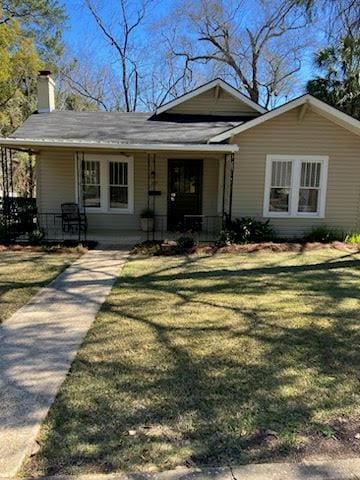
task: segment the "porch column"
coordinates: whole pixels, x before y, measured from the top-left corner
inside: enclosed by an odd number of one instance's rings
[[[83,210],[85,214],[85,200],[84,183],[85,185],[84,178],[84,161],[85,159],[83,150],[82,152],[77,151],[75,154],[76,171],[77,183],[77,200],[79,205]]]
[[[30,150],[28,156],[29,154],[28,161],[28,192],[29,198],[33,198],[34,196],[34,187],[35,189],[34,174],[33,156],[33,152]]]
[[[234,168],[234,153],[231,153],[230,156],[230,170],[229,189],[229,219],[230,223],[232,219],[232,206],[233,200],[233,188]]]
[[[148,200],[147,204],[148,208],[153,210],[155,216],[156,206],[156,153],[148,153],[147,157],[148,179]],[[152,240],[155,240],[155,218],[154,219],[154,223],[153,228],[151,233]],[[148,230],[147,235],[147,240],[151,239],[150,238],[150,233]]]
[[[222,207],[223,227],[227,225],[225,224],[232,219],[233,188],[234,172],[234,154],[232,153],[230,154],[225,154],[224,157],[223,182],[222,203]]]
[[[224,154],[223,174],[222,185],[223,190],[222,195],[222,227],[224,228],[226,221],[225,223],[226,207],[226,176],[227,158],[227,154]]]
[[[14,191],[13,180],[13,159],[12,150],[5,147],[1,147],[1,179],[2,201],[0,205],[0,212],[1,216],[0,221],[2,223],[4,230],[4,240],[11,241],[14,234],[12,227],[11,214],[13,210],[13,201],[9,199],[13,196]]]
[[[1,186],[3,199],[8,198],[12,195],[14,190],[13,179],[13,155],[12,150],[5,147],[1,147],[1,181],[2,179]]]

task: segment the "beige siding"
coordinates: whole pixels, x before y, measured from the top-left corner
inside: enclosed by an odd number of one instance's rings
[[[205,159],[203,166],[203,214],[206,216],[212,216],[217,214],[217,207],[218,199],[217,195],[218,187],[219,163],[218,160],[209,159]]]
[[[44,152],[37,156],[37,200],[39,211],[45,213],[59,212],[61,203],[75,201],[75,174],[74,153],[58,150]]]
[[[312,111],[308,112],[302,122],[298,121],[298,111],[294,110],[243,133],[238,135],[235,140],[239,145],[240,150],[236,157],[234,179],[233,208],[234,216],[262,216],[265,178],[265,167],[266,155],[271,154],[310,155],[329,155],[328,184],[325,219],[306,218],[296,219],[270,219],[280,235],[300,235],[313,226],[324,224],[346,229],[360,228],[359,208],[360,204],[360,138]]]
[[[38,196],[37,201],[40,212],[48,213],[59,212],[61,203],[76,201],[76,189],[74,152],[65,150],[41,151],[37,158],[37,188]],[[156,180],[155,189],[161,191],[161,196],[152,197],[149,202],[152,208],[155,201],[155,211],[157,215],[167,215],[168,158],[185,158],[203,159],[204,163],[203,194],[203,214],[210,216],[217,215],[218,175],[218,156],[209,156],[205,158],[197,154],[173,154],[157,153],[155,163]],[[146,153],[134,153],[134,214],[104,213],[96,213],[88,212],[89,225],[91,229],[135,230],[139,228],[139,216],[141,212],[148,204],[147,192],[148,188],[148,165]]]
[[[209,115],[213,114],[220,115],[227,115],[236,114],[234,115],[249,114],[258,115],[258,112],[255,111],[250,107],[225,91],[220,88],[218,99],[215,95],[215,87],[186,101],[168,110],[167,113],[182,114],[186,114]]]

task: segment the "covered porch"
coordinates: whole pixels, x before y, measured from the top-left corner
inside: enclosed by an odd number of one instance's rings
[[[33,220],[41,231],[45,241],[85,240],[111,244],[133,244],[148,240],[158,240],[175,239],[185,235],[194,237],[198,241],[210,241],[216,238],[226,218],[231,217],[234,152],[234,145],[202,145],[197,148],[160,145],[156,148],[108,149],[92,148],[72,149],[68,147],[24,145],[36,160],[36,216]],[[87,220],[87,229],[72,228],[65,231],[61,207],[65,203],[76,203]],[[2,147],[2,179],[8,179],[12,168],[11,161],[19,146],[7,145]],[[143,215],[152,217],[145,229]],[[30,236],[21,231],[22,241]],[[4,197],[11,192],[4,190]]]

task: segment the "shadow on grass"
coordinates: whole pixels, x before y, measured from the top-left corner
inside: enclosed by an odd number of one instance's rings
[[[76,257],[76,255],[61,255],[47,252],[41,253],[1,252],[0,255],[0,323],[21,307],[39,290],[47,285],[69,266]]]
[[[278,257],[269,255],[263,267],[248,258],[245,266],[238,268],[228,259],[188,258],[164,261],[132,260],[110,296],[88,336],[52,409],[42,436],[43,448],[35,460],[41,471],[47,474],[90,471],[139,470],[150,468],[168,469],[180,464],[217,466],[295,457],[304,447],[304,438],[313,441],[332,433],[331,420],[336,417],[355,418],[359,413],[360,321],[359,307],[360,265],[359,255],[332,258],[315,262],[310,254],[308,263],[289,265],[285,261],[296,257]],[[360,446],[339,444],[341,453],[360,453]],[[321,453],[322,445],[310,445],[310,453]]]

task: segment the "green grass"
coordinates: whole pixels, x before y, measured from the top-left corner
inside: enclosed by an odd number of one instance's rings
[[[42,287],[46,285],[77,258],[79,254],[75,252],[62,253],[50,252],[4,251],[0,253],[0,323],[29,301],[32,296]]]
[[[28,473],[56,474],[169,469],[179,465],[221,465],[295,458],[299,450],[309,448],[314,455],[332,438],[334,420],[357,423],[360,412],[360,301],[360,255],[331,250],[317,252],[268,254],[218,255],[210,257],[132,258],[128,263],[83,344],[40,434],[41,450],[26,467]]]

